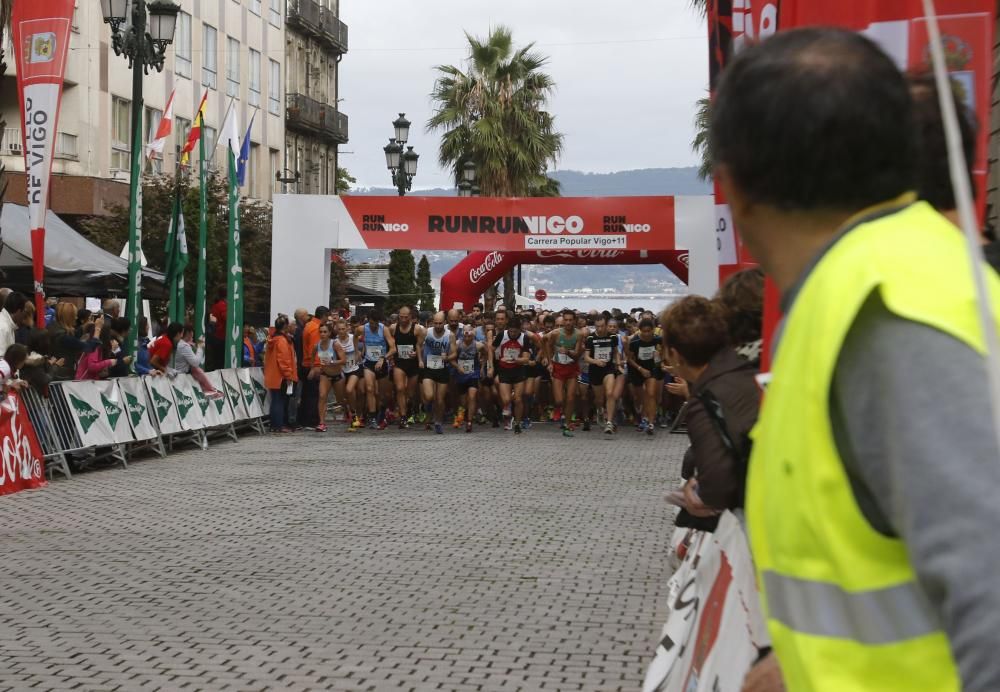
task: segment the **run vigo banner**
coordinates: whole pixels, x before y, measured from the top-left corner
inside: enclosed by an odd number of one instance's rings
[[[645,679],[643,692],[736,692],[742,688],[744,677],[758,657],[759,649],[770,644],[760,604],[748,542],[738,519],[731,512],[724,512],[715,533],[691,531],[683,561],[668,582],[668,618]]]
[[[342,196],[341,200],[347,216],[339,220],[350,227],[338,229],[341,238],[337,247],[356,247],[342,242],[350,237],[360,241],[359,248],[378,249],[451,250],[564,250],[602,249],[643,250],[669,249],[674,247],[674,197],[516,198],[447,198]]]
[[[45,220],[48,203],[51,169],[56,138],[57,124],[75,2],[71,0],[22,0],[13,4],[11,23],[13,52],[15,56],[22,131],[22,148],[25,160],[28,211],[30,225],[37,326],[44,329],[44,260]]]
[[[46,486],[44,470],[44,454],[21,398],[16,392],[9,392],[0,402],[0,482],[0,495],[8,494],[27,489]]]

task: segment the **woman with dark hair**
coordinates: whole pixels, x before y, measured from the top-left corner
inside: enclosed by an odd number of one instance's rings
[[[27,345],[29,353],[24,364],[20,370],[20,377],[26,381],[42,396],[48,397],[48,385],[52,381],[54,369],[63,365],[63,361],[49,355],[51,340],[50,331],[43,329],[34,329],[29,337]]]
[[[109,369],[119,363],[130,364],[133,356],[116,356],[116,352],[120,353],[118,340],[114,338],[109,330],[103,330],[99,337],[100,345],[82,357],[77,365],[76,380],[103,380],[108,378]]]
[[[691,445],[684,457],[682,476],[685,480],[682,510],[677,519],[677,525],[712,531],[722,510],[742,507],[749,442],[748,435],[758,416],[760,395],[755,379],[757,368],[738,355],[732,346],[725,308],[718,302],[697,296],[687,296],[674,304],[662,315],[661,322],[665,355],[673,373],[690,383],[691,395],[686,422]]]
[[[765,277],[763,272],[758,266],[734,273],[726,280],[717,293],[716,299],[725,310],[725,317],[728,324],[731,343],[739,355],[759,368],[762,344],[762,331]]]

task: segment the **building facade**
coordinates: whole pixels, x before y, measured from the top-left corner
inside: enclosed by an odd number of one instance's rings
[[[348,49],[348,28],[339,18],[339,0],[288,0],[285,40],[286,88],[286,117],[284,178],[295,181],[281,185],[287,192],[309,194],[335,194],[339,147],[348,141],[348,117],[339,110],[338,66]]]
[[[229,107],[237,108],[244,133],[254,114],[247,182],[241,193],[252,198],[270,199],[284,157],[285,73],[284,0],[178,0],[181,7],[174,42],[167,50],[164,71],[145,76],[143,95],[143,142],[156,130],[171,92],[175,90],[173,135],[161,156],[147,162],[146,173],[175,171],[175,146],[183,146],[200,99],[207,89],[206,142],[213,169],[224,170],[222,155],[218,153],[217,134]],[[57,213],[72,215],[103,215],[114,204],[127,204],[131,140],[132,76],[126,59],[113,53],[110,27],[104,24],[99,2],[77,0],[57,135],[50,206]],[[23,161],[14,61],[8,38],[8,71],[0,84],[0,109],[7,124],[0,151],[10,182],[6,200],[24,204]]]

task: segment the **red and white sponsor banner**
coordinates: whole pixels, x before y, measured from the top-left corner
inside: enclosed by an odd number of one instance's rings
[[[648,668],[643,688],[644,692],[739,692],[743,686],[743,679],[758,657],[760,649],[771,644],[760,607],[753,566],[746,537],[737,518],[729,512],[724,512],[715,533],[678,530],[686,536],[684,559],[668,582],[668,613],[653,660]]]
[[[27,195],[31,236],[37,325],[44,328],[44,225],[48,201],[50,175],[56,137],[58,115],[70,37],[74,0],[21,0],[14,3],[12,13],[12,37],[17,69],[17,77],[22,127],[22,142],[25,160]]]
[[[673,197],[527,198],[358,197],[344,196],[343,201],[349,216],[368,249],[484,250],[516,251],[565,250],[662,250],[675,248],[675,206]]]
[[[27,489],[36,488],[46,485],[44,470],[44,455],[22,400],[16,392],[9,392],[0,402],[0,495],[8,494]]]

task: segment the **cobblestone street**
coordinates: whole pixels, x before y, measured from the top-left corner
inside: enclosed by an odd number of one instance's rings
[[[419,431],[346,434],[340,424],[331,433],[260,437],[246,433],[238,443],[218,441],[207,451],[187,451],[114,469],[82,473],[39,490],[0,498],[0,690],[42,689],[119,690],[638,690],[665,615],[666,556],[672,513],[662,499],[663,490],[677,479],[686,437],[661,434],[651,441],[627,428],[612,440],[594,431],[565,440],[553,426],[536,426],[522,437],[491,430],[436,436]]]

